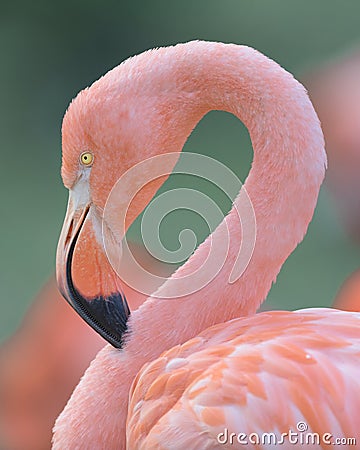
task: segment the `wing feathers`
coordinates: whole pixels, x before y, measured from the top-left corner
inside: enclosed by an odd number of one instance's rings
[[[356,418],[360,407],[360,379],[359,366],[360,344],[360,314],[326,309],[310,309],[296,312],[268,312],[218,325],[207,330],[198,337],[166,352],[157,360],[145,365],[135,380],[131,393],[127,427],[128,448],[169,448],[174,449],[219,448],[218,435],[226,428],[236,433],[271,432],[281,433],[296,429],[297,423],[301,421],[307,424],[308,432],[331,433],[335,436],[359,437],[359,422]]]

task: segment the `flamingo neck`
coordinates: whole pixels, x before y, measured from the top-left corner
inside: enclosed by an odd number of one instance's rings
[[[204,114],[211,110],[223,110],[234,114],[248,127],[253,145],[254,159],[245,187],[253,206],[256,222],[256,243],[250,262],[241,277],[233,283],[229,282],[242,240],[246,246],[246,236],[239,225],[237,211],[243,212],[247,221],[246,197],[241,189],[230,213],[207,240],[198,248],[190,259],[152,296],[130,316],[124,348],[120,352],[109,345],[98,357],[83,380],[78,393],[91,392],[87,399],[93,407],[94,416],[104,421],[119,448],[125,448],[125,427],[130,386],[136,374],[145,363],[158,357],[163,351],[186,341],[214,324],[254,313],[265,298],[283,263],[304,236],[313,214],[326,163],[323,138],[318,119],[303,87],[278,65],[252,49],[230,44],[193,42],[148,52],[132,59],[109,74],[107,80],[117,80],[120,72],[125,80],[131,79],[131,99],[135,99],[134,104],[137,128],[143,122],[142,131],[135,135],[145,158],[159,152],[180,151],[189,134]],[[230,245],[225,262],[216,276],[202,288],[191,294],[176,297],[177,290],[181,290],[188,281],[185,276],[192,273],[204,263],[211,248],[221,249],[226,231],[230,231]],[[88,382],[92,377],[103,380],[106,366],[106,383],[100,383],[101,403],[91,401],[94,397]],[[57,424],[59,431],[66,418],[66,414]],[[73,405],[78,397],[73,397]]]
[[[254,156],[252,167],[245,184],[245,188],[252,202],[256,221],[256,242],[250,262],[241,277],[235,283],[228,283],[243,239],[237,211],[246,211],[246,197],[242,189],[229,214],[214,232],[176,273],[132,315],[129,324],[130,331],[125,350],[135,353],[138,361],[156,358],[164,350],[192,338],[208,327],[234,318],[254,313],[265,298],[281,267],[285,260],[303,238],[313,214],[326,165],[323,137],[317,116],[302,86],[288,73],[275,63],[251,48],[223,44],[196,42],[189,47],[187,43],[171,49],[163,49],[161,73],[164,78],[168,69],[174,81],[174,90],[168,92],[169,106],[173,113],[172,127],[183,124],[182,142],[200,118],[210,110],[223,110],[234,114],[248,127],[253,146]],[[188,281],[186,275],[193,272],[203,264],[209,253],[211,247],[221,249],[227,230],[231,233],[229,252],[222,268],[217,276],[196,292],[174,298],[174,292],[180,291]]]

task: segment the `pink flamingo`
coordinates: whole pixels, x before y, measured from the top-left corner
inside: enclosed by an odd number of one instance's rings
[[[118,348],[109,345],[101,350],[86,372],[56,423],[53,441],[53,449],[219,448],[219,437],[225,428],[235,432],[286,432],[300,421],[306,422],[308,431],[360,438],[357,414],[360,404],[358,365],[360,337],[359,314],[327,309],[312,309],[293,312],[266,312],[253,315],[266,296],[284,261],[302,239],[313,214],[326,163],[322,134],[317,117],[303,88],[294,78],[275,63],[253,49],[237,45],[196,41],[146,52],[121,64],[78,95],[69,108],[63,121],[63,181],[70,191],[69,207],[58,248],[57,271],[59,284],[65,296],[97,330]],[[124,171],[145,158],[163,152],[179,151],[199,119],[211,109],[225,110],[237,116],[249,128],[254,150],[254,161],[245,185],[254,207],[257,225],[257,240],[251,261],[240,279],[232,284],[227,283],[242,239],[234,207],[241,207],[245,197],[241,190],[229,215],[186,263],[137,310],[130,315],[125,301],[119,290],[115,273],[105,258],[102,241],[96,239],[99,219],[111,188]],[[168,300],[185,275],[193,273],[207,257],[210,245],[221,248],[227,225],[232,232],[231,243],[225,264],[215,278],[198,292]],[[77,285],[82,259],[81,253],[89,244],[104,264],[98,266],[100,286]],[[128,225],[145,206],[158,186],[155,182],[132,204]]]

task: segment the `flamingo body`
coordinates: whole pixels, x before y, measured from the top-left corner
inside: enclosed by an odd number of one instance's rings
[[[195,338],[164,353],[157,359],[145,365],[135,379],[131,389],[127,425],[128,448],[135,449],[197,448],[212,449],[220,445],[216,438],[227,428],[230,432],[250,434],[255,431],[259,433],[277,432],[279,439],[281,433],[296,429],[296,424],[302,421],[309,425],[308,432],[326,433],[330,430],[336,436],[351,436],[359,438],[359,423],[355,407],[360,399],[357,360],[360,356],[359,315],[349,315],[340,311],[327,309],[310,309],[293,312],[276,311],[262,313],[250,318],[241,318],[209,328]],[[346,401],[347,394],[355,396],[352,402]]]

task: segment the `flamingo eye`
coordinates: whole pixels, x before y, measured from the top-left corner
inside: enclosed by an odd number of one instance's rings
[[[90,166],[92,165],[94,160],[94,156],[91,152],[87,151],[82,153],[81,152],[80,158],[80,162],[85,166]]]

